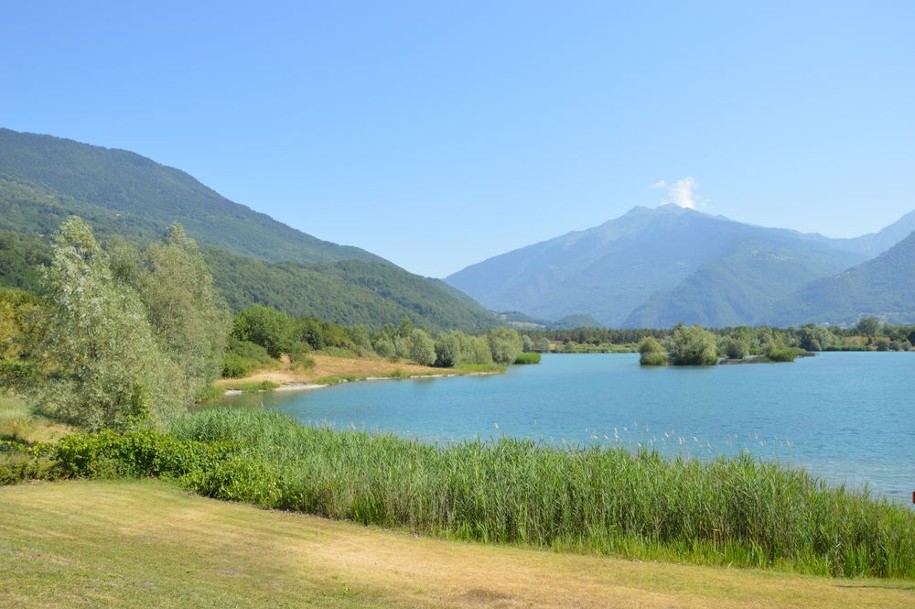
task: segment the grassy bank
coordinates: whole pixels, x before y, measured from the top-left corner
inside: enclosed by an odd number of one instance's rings
[[[216,409],[198,412],[178,422],[170,435],[71,437],[61,443],[60,458],[72,475],[170,475],[203,495],[388,527],[400,527],[446,537],[716,565],[767,567],[815,574],[915,578],[915,513],[907,508],[819,484],[806,473],[745,458],[708,462],[667,460],[646,451],[635,456],[621,449],[556,450],[529,441],[507,440],[438,446],[386,436],[306,428],[281,415],[271,412]]]
[[[184,608],[189,607],[316,607],[342,609],[374,607],[402,608],[527,607],[638,607],[649,609],[716,607],[740,609],[830,609],[837,607],[900,609],[915,605],[915,589],[910,582],[878,580],[835,580],[767,572],[631,561],[444,541],[297,514],[259,510],[246,505],[216,501],[187,494],[175,486],[155,481],[77,481],[0,487],[0,606],[27,609],[70,607]]]
[[[22,398],[13,394],[6,394],[0,393],[0,441],[8,441],[27,444],[34,444],[44,442],[51,442],[73,431],[70,426],[57,422],[35,413],[26,401]]]

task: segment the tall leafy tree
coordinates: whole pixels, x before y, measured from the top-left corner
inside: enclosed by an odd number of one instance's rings
[[[717,341],[715,335],[698,325],[688,327],[681,323],[675,326],[668,340],[669,348],[670,362],[675,365],[713,365],[717,363]]]
[[[519,333],[512,328],[498,328],[489,333],[488,340],[493,362],[503,364],[511,364],[522,350],[523,344]]]
[[[152,244],[146,251],[138,274],[140,294],[147,307],[147,314],[161,348],[182,369],[186,401],[191,400],[210,382],[219,376],[227,338],[231,325],[231,318],[226,305],[215,287],[211,273],[195,241],[188,237],[181,224],[172,224],[159,243]]]
[[[172,380],[181,374],[176,365],[162,353],[156,340],[140,295],[130,286],[114,280],[107,256],[84,221],[73,217],[64,222],[54,237],[50,263],[44,271],[43,288],[51,307],[47,332],[40,353],[48,377],[38,388],[37,399],[42,409],[91,430],[108,428],[120,430],[164,422],[182,408],[182,396]]]

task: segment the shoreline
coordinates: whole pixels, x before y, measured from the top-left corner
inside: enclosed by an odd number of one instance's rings
[[[346,358],[320,354],[314,354],[315,365],[307,369],[272,369],[264,370],[240,379],[221,379],[214,384],[222,397],[229,397],[247,393],[257,393],[271,391],[283,392],[308,391],[343,383],[363,381],[435,379],[463,376],[490,375],[505,373],[505,368],[487,370],[434,368],[403,361],[397,362],[370,359]]]

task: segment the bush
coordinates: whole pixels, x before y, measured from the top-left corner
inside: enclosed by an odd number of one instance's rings
[[[518,365],[539,364],[541,361],[541,354],[533,352],[529,352],[525,353],[522,353],[517,356],[514,361],[514,364]]]
[[[667,354],[661,344],[653,337],[647,336],[642,339],[639,344],[640,360],[640,365],[647,366],[666,366],[668,362]]]
[[[227,350],[223,358],[223,367],[222,376],[226,378],[239,378],[247,376],[262,367],[274,361],[263,346],[248,341],[240,340],[234,337],[230,337]]]
[[[779,347],[768,350],[766,356],[771,362],[793,362],[799,354],[797,349],[789,347]]]
[[[640,357],[640,365],[645,366],[664,366],[668,365],[668,358],[666,353],[660,352],[651,352],[647,353],[643,353]]]
[[[670,362],[675,365],[715,365],[717,361],[717,341],[715,335],[698,325],[688,327],[679,323],[674,329],[669,339],[669,350]]]

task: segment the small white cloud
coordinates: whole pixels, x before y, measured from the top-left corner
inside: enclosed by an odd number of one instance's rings
[[[687,209],[697,210],[703,207],[707,204],[708,200],[697,193],[699,187],[698,182],[692,177],[688,176],[680,179],[669,185],[663,180],[656,181],[649,188],[654,189],[667,188],[667,195],[665,199],[662,203],[667,204],[671,203]]]

